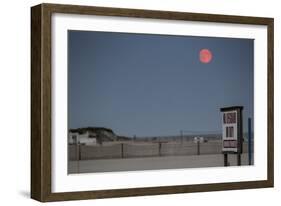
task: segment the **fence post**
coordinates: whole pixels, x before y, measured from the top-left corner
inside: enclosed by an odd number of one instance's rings
[[[80,153],[80,141],[77,141],[76,144],[76,153],[77,167],[77,173],[80,173],[80,162],[79,162],[81,154]]]
[[[228,154],[226,153],[222,154],[224,155],[224,166],[228,166]]]
[[[159,150],[158,151],[160,157],[161,155],[161,149],[162,145],[160,141],[159,143]]]
[[[82,160],[81,155],[81,144],[79,144],[79,160]]]
[[[239,152],[237,155],[237,165],[240,166],[241,166],[241,154]]]
[[[200,155],[200,141],[197,141],[197,155]]]
[[[121,143],[121,158],[124,158],[124,143]]]
[[[248,162],[249,160],[248,164],[251,165],[252,163],[252,145],[251,147],[252,143],[251,130],[251,118],[248,118]]]

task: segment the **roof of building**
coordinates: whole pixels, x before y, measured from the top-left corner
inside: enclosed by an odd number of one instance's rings
[[[220,110],[221,112],[235,110],[243,110],[243,106],[230,106],[232,107],[228,107],[220,108]]]
[[[95,132],[106,131],[110,133],[114,134],[113,130],[108,128],[102,127],[82,127],[84,128],[70,129],[69,130],[69,131],[74,133],[75,132],[79,133],[80,134],[84,133],[88,131]]]

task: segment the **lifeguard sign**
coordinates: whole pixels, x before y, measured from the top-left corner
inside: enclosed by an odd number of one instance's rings
[[[243,107],[241,106],[236,106],[232,107],[228,107],[222,108],[220,110],[222,113],[222,152],[225,153],[233,153],[240,154],[242,153],[243,135],[242,113]]]

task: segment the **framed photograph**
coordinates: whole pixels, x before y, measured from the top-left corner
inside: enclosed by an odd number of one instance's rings
[[[274,20],[271,18],[144,10],[51,4],[41,4],[31,8],[31,183],[31,197],[42,202],[147,195],[149,195],[273,187],[274,180],[273,103],[273,33]]]

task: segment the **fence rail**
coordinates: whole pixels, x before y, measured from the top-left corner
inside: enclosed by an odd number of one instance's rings
[[[191,155],[220,154],[222,146],[221,141],[211,141],[198,144],[191,141],[185,142],[142,142],[144,143],[136,142],[115,142],[106,144],[98,145],[68,145],[68,158],[70,161],[75,160],[83,160],[100,159],[123,158],[151,157],[156,156],[168,156]],[[248,147],[247,142],[243,142],[243,153],[247,153]]]

